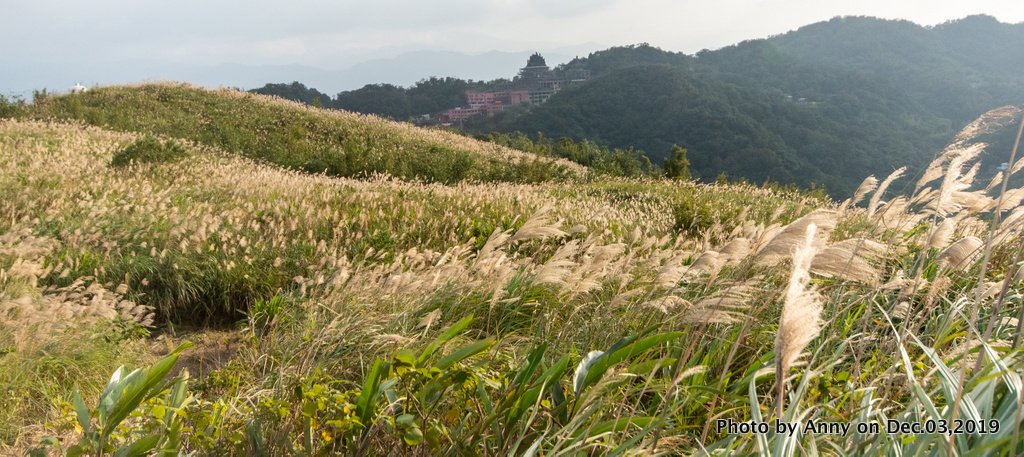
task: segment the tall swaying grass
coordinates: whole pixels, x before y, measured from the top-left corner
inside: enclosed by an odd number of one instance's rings
[[[138,139],[136,135],[74,125],[16,121],[0,122],[0,190],[15,197],[0,201],[0,228],[12,253],[0,258],[0,279],[6,278],[1,310],[21,309],[26,296],[37,310],[91,284],[128,313],[98,314],[97,322],[134,330],[148,325],[151,306],[159,322],[239,322],[240,346],[225,364],[195,382],[180,447],[202,454],[499,454],[558,455],[642,453],[651,454],[1020,454],[1021,354],[1014,341],[1021,311],[1020,247],[1024,213],[1014,188],[976,184],[977,133],[1008,124],[1019,112],[1005,108],[990,113],[966,129],[934,162],[909,196],[893,195],[902,182],[902,168],[883,180],[868,179],[856,197],[840,205],[754,187],[611,179],[525,184],[408,182],[380,176],[359,180],[300,173],[250,161],[204,145],[187,145],[187,160],[110,167],[112,156]],[[54,418],[22,433],[8,432],[5,444],[24,447],[45,432],[66,446],[75,440],[74,417],[59,409],[70,388],[53,394],[54,406],[18,403],[20,410],[46,411]],[[993,433],[909,434],[886,432],[887,419],[909,422],[957,418],[1000,425]],[[798,423],[797,433],[756,435],[718,429],[717,419],[768,421]],[[168,407],[155,398],[112,439],[126,443],[160,427],[149,418]],[[807,420],[881,425],[879,433],[826,434],[803,429]],[[15,342],[23,318],[8,313],[0,328]],[[109,344],[128,347],[139,341],[127,336]],[[37,368],[21,367],[13,373],[37,373]],[[109,373],[96,372],[94,386]]]
[[[19,107],[16,114],[19,118],[72,120],[121,131],[138,132],[189,140],[294,169],[343,177],[364,177],[379,173],[404,178],[449,183],[467,180],[494,182],[539,182],[562,179],[586,173],[583,168],[569,161],[549,159],[444,131],[423,129],[373,116],[309,107],[297,102],[229,89],[210,89],[178,83],[155,83],[133,86],[102,87],[82,93],[43,97],[31,104]]]

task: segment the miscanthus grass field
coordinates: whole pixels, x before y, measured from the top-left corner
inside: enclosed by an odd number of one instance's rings
[[[868,177],[850,200],[839,202],[779,188],[601,176],[576,165],[439,132],[230,91],[160,84],[104,89],[5,107],[0,133],[0,453],[50,455],[927,455],[1017,455],[1024,453],[1021,332],[1024,189],[1013,186],[1024,162],[1006,151],[1009,168],[990,180],[976,180],[984,133],[1018,126],[1018,108],[994,109],[966,127],[920,176]],[[766,435],[719,427],[727,423],[772,424]],[[808,424],[849,424],[846,434],[808,429]],[[796,424],[794,433],[775,433],[775,421]],[[930,430],[890,430],[891,424],[917,424]]]

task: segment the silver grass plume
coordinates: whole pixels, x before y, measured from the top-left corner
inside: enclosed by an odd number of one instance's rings
[[[871,175],[864,179],[855,192],[851,200],[851,205],[855,205],[861,201],[866,195],[876,189],[877,189],[879,181],[875,176]]]
[[[560,223],[550,223],[547,214],[552,208],[547,206],[535,212],[527,221],[508,241],[513,242],[524,240],[537,238],[542,239],[550,237],[561,237],[567,234],[559,228]]]
[[[955,220],[952,218],[946,218],[934,227],[929,236],[923,248],[926,251],[930,249],[942,249],[949,245],[955,230]]]
[[[975,162],[967,172],[963,176],[960,181],[964,183],[970,184],[974,182],[976,178],[981,166],[981,162]]]
[[[1019,207],[1023,201],[1024,203],[1024,188],[1014,188],[1006,191],[1003,196],[1001,201],[996,209],[999,211],[1007,211]]]
[[[905,166],[896,170],[889,175],[880,183],[869,201],[869,204],[867,210],[868,217],[872,217],[877,210],[882,198],[890,185],[896,180],[903,176],[907,169]]]
[[[889,281],[876,288],[882,290],[895,290],[902,289],[909,286],[912,286],[914,282],[913,279],[906,278],[903,270],[899,270],[894,274],[893,274]]]
[[[1024,219],[1024,207],[1018,206],[1011,211],[1000,223],[995,235],[991,239],[990,245],[994,248],[998,247],[1020,235],[1021,230]]]
[[[792,270],[785,293],[775,345],[776,380],[778,387],[778,396],[776,400],[776,415],[781,418],[784,404],[785,388],[785,376],[789,369],[797,360],[810,341],[818,335],[822,324],[821,320],[822,306],[820,298],[814,290],[808,287],[810,280],[809,270],[816,253],[814,241],[817,226],[812,223],[807,225],[806,232],[803,241],[793,253]]]
[[[937,195],[927,206],[935,211],[938,215],[944,216],[959,211],[961,207],[954,198],[955,193],[965,190],[970,187],[971,183],[968,179],[974,180],[969,174],[961,178],[964,166],[979,155],[986,146],[983,142],[966,147],[953,156],[950,160]]]
[[[887,202],[882,203],[872,218],[876,225],[876,231],[882,231],[892,229],[902,232],[908,228],[917,225],[917,218],[924,217],[915,213],[907,213],[906,210],[910,204],[906,197],[898,196]]]
[[[646,302],[643,306],[661,311],[662,313],[667,314],[674,309],[678,307],[686,307],[690,306],[690,302],[680,297],[673,295],[667,295],[667,296]]]
[[[695,275],[708,274],[715,277],[724,264],[724,261],[718,252],[714,251],[705,251],[692,263],[686,273],[686,275]]]
[[[682,256],[678,255],[672,257],[662,266],[654,280],[655,287],[662,288],[667,288],[672,287],[681,280],[687,269],[682,263]]]
[[[943,266],[950,269],[964,269],[979,253],[981,248],[985,243],[978,238],[973,236],[968,236],[957,241],[948,247],[940,253],[937,259],[938,263]]]
[[[869,193],[876,189],[878,186],[879,181],[875,176],[871,175],[864,179],[855,191],[852,197],[844,201],[840,207],[840,212],[844,212],[847,207],[855,206]]]
[[[1019,159],[1012,165],[1008,171],[1008,175],[1012,175],[1018,172],[1023,169],[1024,169],[1024,158],[1020,158],[1022,159]]]
[[[708,296],[701,299],[683,312],[680,317],[682,322],[696,324],[706,324],[719,323],[726,324],[738,322],[740,317],[747,315],[750,308],[751,298],[760,291],[756,286],[757,280],[753,278],[746,282],[721,289]]]
[[[954,191],[952,195],[952,201],[957,208],[965,209],[971,213],[979,213],[984,212],[994,207],[996,203],[994,199],[985,195],[983,191],[969,192]]]
[[[961,130],[954,139],[954,143],[963,143],[971,140],[981,135],[993,132],[1004,128],[1010,124],[1021,110],[1020,108],[1010,105],[996,108],[984,113]]]
[[[745,258],[751,251],[751,244],[749,240],[743,237],[739,237],[733,239],[724,245],[719,250],[720,254],[729,261],[739,261]]]
[[[491,253],[499,248],[510,239],[510,235],[508,231],[504,231],[499,227],[497,227],[488,238],[483,246],[477,254],[477,259],[484,259],[489,257]]]
[[[984,190],[986,191],[990,191],[995,188],[1001,184],[1005,174],[1001,171],[996,173],[996,174],[991,180]]]
[[[918,205],[924,202],[932,200],[938,195],[938,190],[934,189],[930,187],[926,187],[919,190],[916,193],[908,202],[909,205]]]
[[[837,243],[822,250],[815,256],[811,266],[811,272],[822,276],[839,278],[875,286],[880,282],[880,271],[871,263],[882,257],[887,250],[887,246],[872,240],[856,238]]]
[[[819,228],[823,238],[836,226],[837,211],[820,209],[812,212],[791,223],[764,245],[757,254],[759,264],[770,264],[788,256],[801,244],[808,227],[813,224],[816,228],[815,233],[817,233]]]
[[[1012,106],[1005,106],[988,111],[966,126],[956,135],[952,143],[945,148],[933,162],[929,165],[916,185],[915,190],[918,190],[926,184],[938,178],[943,176],[943,165],[950,162],[955,158],[963,155],[971,149],[984,150],[985,144],[972,145],[969,143],[979,136],[1002,128],[1009,124],[1016,116],[1020,112],[1019,108]]]
[[[533,280],[539,284],[549,284],[566,285],[565,279],[571,274],[572,268],[577,264],[573,259],[579,247],[579,240],[573,240],[559,248],[549,260],[537,272]]]

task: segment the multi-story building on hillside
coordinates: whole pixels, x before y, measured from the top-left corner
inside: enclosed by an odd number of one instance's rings
[[[544,58],[537,52],[529,57],[525,67],[521,68],[512,81],[490,91],[469,91],[465,94],[467,106],[453,108],[439,114],[435,117],[443,123],[461,123],[471,117],[481,115],[491,116],[507,107],[525,104],[541,104],[564,87],[586,81],[590,75],[586,69],[576,68],[552,70],[548,67]]]

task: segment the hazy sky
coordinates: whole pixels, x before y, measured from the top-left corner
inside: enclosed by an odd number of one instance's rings
[[[1004,22],[1024,22],[1024,0],[945,0],[920,1],[886,0],[706,0],[684,1],[642,0],[604,0],[384,1],[368,2],[311,0],[269,1],[119,0],[0,0],[0,60],[7,69],[0,69],[0,90],[18,86],[2,79],[16,80],[22,75],[76,69],[88,64],[105,76],[97,78],[115,80],[133,64],[205,66],[231,62],[252,65],[304,65],[337,70],[368,59],[390,57],[414,50],[446,50],[464,52],[598,49],[610,46],[644,42],[666,49],[691,53],[704,48],[717,48],[746,39],[765,37],[839,15],[868,15],[889,18],[902,18],[929,25],[977,13],[991,14]]]

